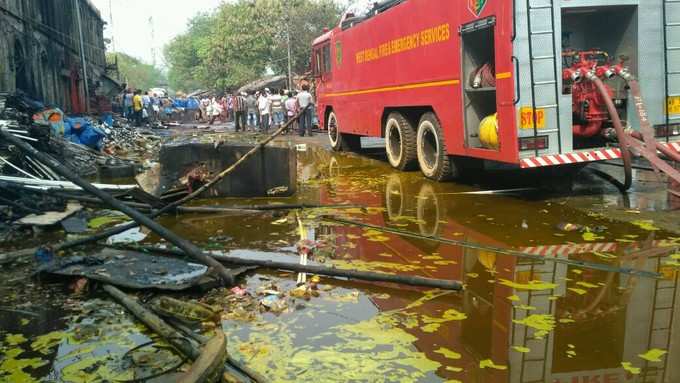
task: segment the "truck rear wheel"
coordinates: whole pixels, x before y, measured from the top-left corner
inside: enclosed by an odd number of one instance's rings
[[[443,132],[439,121],[434,113],[428,112],[421,117],[417,134],[417,154],[418,160],[422,173],[428,178],[439,182],[448,180],[458,175],[457,169],[447,153]]]
[[[416,134],[415,130],[411,124],[401,113],[393,112],[388,115],[385,127],[385,143],[388,160],[391,166],[402,171],[407,170],[413,170],[417,162],[416,139]]]
[[[334,151],[358,151],[361,147],[360,136],[341,133],[338,123],[337,117],[334,112],[331,111],[326,120],[326,126],[331,146]]]

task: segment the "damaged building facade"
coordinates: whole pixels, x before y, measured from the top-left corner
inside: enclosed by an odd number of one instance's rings
[[[59,107],[70,113],[83,113],[87,111],[86,102],[86,94],[90,95],[90,105],[96,108],[98,103],[97,96],[107,92],[113,81],[106,76],[107,68],[103,30],[105,24],[98,9],[88,0],[0,0],[0,92],[14,92],[19,89],[34,98]],[[81,46],[87,67],[87,85],[84,76],[81,55]],[[80,16],[83,40],[81,45],[78,16]]]

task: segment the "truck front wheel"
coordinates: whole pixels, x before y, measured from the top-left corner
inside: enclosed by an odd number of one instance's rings
[[[388,160],[391,166],[402,171],[407,170],[413,170],[417,163],[416,140],[416,134],[415,130],[411,124],[401,113],[393,112],[388,115],[385,127],[385,143]]]
[[[447,153],[443,132],[439,121],[434,113],[428,112],[421,117],[417,133],[417,154],[418,160],[422,173],[428,178],[439,182],[451,179],[457,176],[457,170]]]
[[[341,133],[337,118],[334,112],[331,111],[326,120],[326,126],[331,146],[334,151],[355,151],[361,148],[360,136]]]

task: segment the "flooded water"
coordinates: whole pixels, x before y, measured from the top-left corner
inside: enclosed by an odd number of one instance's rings
[[[245,216],[195,215],[162,218],[159,222],[202,247],[221,250],[241,257],[256,256],[298,262],[295,245],[304,234],[316,248],[309,261],[329,266],[461,281],[466,289],[456,292],[327,278],[313,279],[317,289],[310,297],[292,294],[300,275],[269,270],[249,274],[244,281],[245,295],[239,296],[227,288],[197,296],[206,303],[223,307],[222,326],[228,336],[229,354],[274,382],[552,382],[557,383],[680,382],[680,366],[672,362],[680,357],[678,281],[680,235],[657,226],[654,213],[675,208],[671,199],[656,203],[646,193],[659,187],[640,182],[638,191],[625,201],[606,188],[576,185],[574,193],[546,196],[530,191],[503,196],[461,194],[480,189],[472,184],[434,183],[423,179],[419,173],[398,173],[373,155],[338,154],[312,147],[298,156],[299,189],[295,198],[237,201],[241,204],[296,203],[331,205],[350,204],[358,207],[317,209]],[[64,320],[44,329],[23,321],[21,312],[4,321],[0,335],[0,381],[116,381],[120,356],[128,349],[149,339],[118,305],[83,303],[84,297],[60,296],[55,300],[76,305],[53,313]],[[456,240],[458,244],[397,235],[354,225],[337,224],[333,217],[424,236]],[[277,309],[261,310],[264,290],[285,292],[266,304]],[[202,200],[201,204],[232,205],[236,200]],[[498,250],[512,249],[532,256],[523,258]],[[3,291],[2,306],[15,306]],[[148,234],[143,242],[156,243],[159,239]],[[76,336],[89,328],[96,333],[81,337]],[[86,315],[114,310],[117,315]],[[19,375],[8,372],[12,367],[23,372]]]

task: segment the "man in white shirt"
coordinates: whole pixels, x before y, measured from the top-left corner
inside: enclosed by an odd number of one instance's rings
[[[260,114],[261,122],[261,127],[262,131],[266,132],[269,130],[270,120],[271,105],[271,101],[267,94],[263,92],[258,99],[258,109]]]
[[[305,109],[304,112],[300,118],[299,131],[299,136],[304,137],[306,132],[309,137],[313,136],[312,127],[312,106],[314,103],[313,97],[309,91],[309,86],[305,84],[302,87],[302,91],[297,95],[297,99],[299,110]]]
[[[269,97],[271,104],[271,109],[272,125],[278,127],[282,125],[284,121],[284,106],[283,97],[284,93],[282,89],[279,94],[275,93],[270,96]]]

